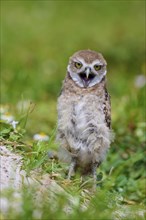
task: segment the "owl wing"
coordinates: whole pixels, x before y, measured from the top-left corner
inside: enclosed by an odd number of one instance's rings
[[[111,128],[111,107],[110,96],[106,89],[105,90],[104,105],[103,109],[105,117],[105,121],[108,127]]]

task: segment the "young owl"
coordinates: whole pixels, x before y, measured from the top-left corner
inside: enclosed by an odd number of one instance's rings
[[[70,165],[68,175],[69,180],[78,167],[83,174],[92,173],[96,183],[96,169],[101,163],[104,159],[109,148],[112,140],[111,123],[111,113],[110,98],[106,88],[106,82],[105,78],[107,71],[106,67],[107,63],[101,54],[94,51],[88,50],[77,51],[69,60],[69,63],[67,68],[67,72],[62,88],[61,93],[58,99],[58,123],[57,140],[60,144],[60,146],[63,150],[63,154],[70,160]]]

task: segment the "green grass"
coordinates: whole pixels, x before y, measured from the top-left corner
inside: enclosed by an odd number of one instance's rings
[[[146,160],[144,156],[146,138],[145,134],[146,130],[145,117],[145,86],[139,89],[135,85],[135,80],[138,75],[144,74],[145,68],[145,1],[6,1],[1,1],[1,101],[2,105],[8,105],[8,112],[14,116],[19,123],[15,132],[11,126],[3,122],[1,124],[1,142],[12,148],[16,152],[23,155],[24,159],[23,167],[29,176],[31,171],[38,168],[42,168],[42,174],[48,173],[60,185],[70,194],[79,201],[68,217],[62,209],[68,200],[65,196],[58,196],[55,204],[56,208],[52,210],[51,206],[51,202],[45,198],[40,209],[37,204],[33,204],[34,189],[24,189],[23,193],[22,212],[18,214],[12,208],[1,219],[37,219],[34,214],[34,210],[41,209],[42,215],[41,219],[113,219],[113,213],[117,210],[128,210],[129,215],[118,219],[133,219],[138,220],[144,218],[138,214],[139,210],[144,210],[145,198],[146,177],[145,168]],[[81,183],[80,176],[76,176],[69,185],[65,184],[67,165],[55,160],[50,160],[47,155],[48,151],[59,149],[55,141],[55,133],[57,118],[57,113],[56,108],[57,98],[61,88],[61,82],[65,76],[68,59],[75,51],[88,48],[102,52],[108,63],[108,72],[107,77],[108,89],[111,95],[112,107],[112,126],[116,136],[115,141],[112,145],[106,160],[97,172],[98,182],[97,191],[96,195],[92,197],[87,195],[86,191],[90,186],[90,181],[86,180],[85,184]],[[50,136],[49,142],[33,142],[33,135],[40,132],[44,132]],[[89,203],[88,208],[84,211],[81,210],[81,205],[86,203],[86,199]],[[9,195],[9,198],[14,198]]]

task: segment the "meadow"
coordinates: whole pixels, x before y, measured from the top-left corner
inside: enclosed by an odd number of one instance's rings
[[[7,146],[24,157],[23,167],[29,174],[32,170],[41,169],[41,173],[56,174],[52,178],[70,194],[78,200],[77,205],[68,216],[62,209],[67,200],[64,196],[58,197],[55,212],[49,203],[45,197],[41,209],[42,215],[39,219],[106,219],[130,219],[135,220],[144,219],[144,212],[146,201],[146,174],[145,169],[146,161],[145,154],[146,132],[145,109],[146,105],[145,46],[145,1],[114,1],[110,0],[102,1],[33,1],[14,1],[2,0],[1,5],[1,74],[0,78],[1,92],[1,144]],[[112,144],[106,160],[97,171],[97,193],[93,196],[83,196],[90,183],[82,184],[78,175],[69,183],[65,182],[67,165],[55,160],[51,161],[47,155],[49,150],[57,150],[58,146],[55,142],[55,135],[57,119],[57,100],[66,71],[68,59],[74,52],[83,49],[90,49],[102,52],[108,64],[107,82],[108,90],[111,96],[112,110],[112,125],[115,135],[115,140]],[[33,202],[33,189],[24,189],[21,213],[17,213],[11,208],[1,219],[37,219],[33,212],[35,208]],[[18,123],[15,130],[5,121],[4,116],[14,118]],[[35,134],[49,137],[49,141],[37,141],[33,139]],[[85,210],[80,209],[86,197],[88,204]]]

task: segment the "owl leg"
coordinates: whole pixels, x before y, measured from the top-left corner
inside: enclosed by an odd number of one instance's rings
[[[70,165],[67,179],[71,179],[71,176],[74,174],[76,165],[76,158],[73,157]]]
[[[96,189],[97,176],[96,171],[100,164],[100,162],[96,162],[92,164],[92,171],[93,179],[94,183],[92,184],[94,184],[93,186],[94,192]]]

